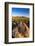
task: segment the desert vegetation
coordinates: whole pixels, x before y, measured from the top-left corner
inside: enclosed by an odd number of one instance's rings
[[[21,16],[23,17],[17,16],[12,16],[12,38],[20,38],[29,37],[29,32],[28,34],[29,28],[29,19],[30,18],[26,17]]]

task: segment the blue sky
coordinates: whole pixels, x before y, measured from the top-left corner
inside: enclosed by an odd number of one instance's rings
[[[29,16],[29,8],[12,8],[12,15],[15,16]]]

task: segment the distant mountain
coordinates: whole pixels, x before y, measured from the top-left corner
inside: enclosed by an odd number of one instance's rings
[[[28,18],[29,20],[29,17],[27,16],[11,16],[14,18]]]
[[[24,16],[20,15],[15,15],[17,16],[13,15],[11,16],[16,17],[25,17],[30,18],[30,16],[28,15],[22,15]]]

